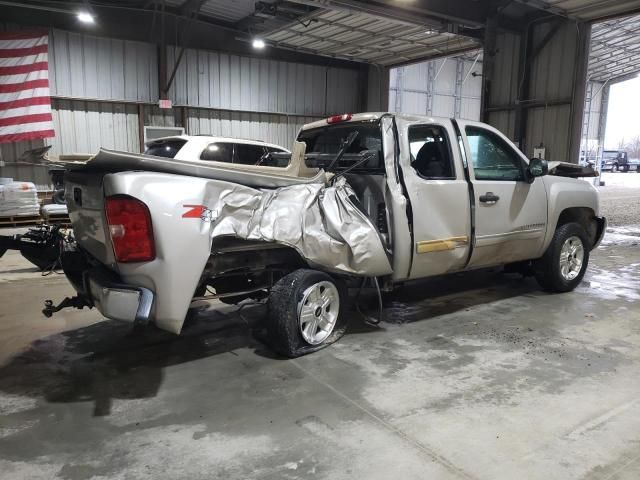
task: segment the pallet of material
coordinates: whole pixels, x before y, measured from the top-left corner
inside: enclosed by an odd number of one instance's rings
[[[17,216],[0,216],[0,227],[13,227],[27,225],[33,225],[38,224],[43,222],[41,215],[19,215]]]
[[[68,215],[66,214],[49,214],[47,220],[46,218],[45,223],[54,224],[71,224],[70,219]]]

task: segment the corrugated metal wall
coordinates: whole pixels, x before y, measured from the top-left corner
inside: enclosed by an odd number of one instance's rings
[[[190,109],[188,111],[188,131],[193,135],[202,134],[259,140],[263,140],[289,147],[302,125],[314,121],[315,117],[309,117],[267,114],[260,114],[241,112],[221,111],[205,109]]]
[[[531,77],[529,99],[551,102],[571,99],[574,91],[574,81],[575,59],[577,48],[577,37],[575,25],[564,25],[554,36],[547,45],[534,60],[531,70]],[[571,137],[570,127],[571,121],[571,104],[555,105],[529,109],[528,116],[525,147],[527,152],[531,154],[534,146],[543,143],[547,150],[547,157],[551,160],[568,160]],[[548,32],[552,28],[550,24],[543,24],[534,30],[534,46],[538,43]]]
[[[57,30],[53,30],[50,35],[49,52],[49,74],[51,95],[56,96],[92,99],[137,101],[142,102],[155,102],[158,98],[158,70],[156,48],[153,44],[140,42],[119,40]]]
[[[118,150],[135,152],[139,151],[138,120],[138,114],[136,105],[130,104],[76,100],[53,100],[53,111],[54,127],[57,135],[55,139],[50,139],[51,148],[50,153],[54,155],[73,153],[94,153],[101,147]]]
[[[479,120],[480,116],[482,80],[480,76],[471,75],[472,71],[477,74],[482,74],[482,62],[461,58],[444,58],[391,69],[390,74],[389,109],[396,112],[443,117],[456,117],[472,120]]]
[[[599,142],[601,133],[599,128],[600,116],[603,111],[603,94],[605,86],[602,82],[588,82],[587,91],[591,91],[590,100],[588,97],[585,102],[584,121],[585,130],[583,132],[583,139],[585,140]]]
[[[363,92],[359,90],[358,71],[261,59],[201,50],[187,50],[176,74],[175,80],[169,93],[175,104],[239,111],[305,115],[321,117],[337,113],[357,111],[362,103]],[[173,65],[177,56],[176,49],[171,48],[168,52],[168,64]]]
[[[505,107],[514,105],[518,97],[518,72],[521,37],[514,33],[500,31],[497,35],[497,44],[495,60],[495,70],[492,83],[490,107]],[[515,140],[515,108],[506,108],[502,110],[490,111],[488,119],[489,123],[501,131],[511,139]]]
[[[533,156],[533,148],[541,144],[545,146],[547,159],[570,161],[572,114],[572,100],[576,92],[576,73],[578,66],[580,44],[584,39],[574,23],[567,22],[558,28],[534,59],[529,67],[529,90],[524,92],[527,84],[520,76],[521,37],[516,33],[499,32],[496,39],[495,70],[491,80],[491,92],[487,107],[489,123],[502,131],[513,140],[517,140],[518,135],[516,131],[517,112],[520,105],[525,105],[523,117],[527,120],[522,149],[529,156]],[[533,25],[531,44],[534,48],[540,44],[554,27],[552,23],[542,23]]]
[[[351,69],[299,64],[199,50],[186,50],[169,95],[177,109],[161,110],[155,105],[159,99],[157,52],[155,44],[104,38],[52,29],[50,36],[49,72],[56,137],[42,141],[0,144],[0,162],[14,163],[25,150],[51,144],[51,154],[91,153],[102,147],[135,152],[140,150],[138,115],[139,103],[143,105],[144,125],[163,126],[183,126],[190,134],[209,134],[258,139],[289,147],[303,124],[331,114],[361,110],[366,94],[360,87],[360,71]],[[12,166],[0,164],[0,175],[33,181],[43,190],[50,186],[46,167],[24,165]],[[168,52],[168,68],[173,69],[177,48],[169,47]]]

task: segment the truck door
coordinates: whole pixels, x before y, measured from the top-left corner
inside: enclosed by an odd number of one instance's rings
[[[461,270],[465,265],[469,252],[471,221],[468,183],[465,179],[460,151],[457,145],[457,138],[450,121],[409,122],[398,118],[400,150],[400,162],[407,193],[410,199],[413,230],[412,260],[409,278],[418,278]]]
[[[546,232],[547,218],[547,198],[543,180],[536,177],[532,183],[528,183],[526,172],[528,160],[508,139],[497,130],[483,123],[458,121],[464,141],[474,193],[475,213],[475,241],[469,267],[478,267],[494,265],[536,258],[542,254],[541,250]]]

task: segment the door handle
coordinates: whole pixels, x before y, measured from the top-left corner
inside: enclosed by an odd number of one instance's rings
[[[492,192],[488,192],[479,197],[480,202],[485,203],[491,204],[495,204],[499,199],[500,197],[496,195]]]

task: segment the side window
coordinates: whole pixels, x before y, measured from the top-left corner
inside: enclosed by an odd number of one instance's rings
[[[262,158],[266,153],[263,146],[259,145],[243,144],[236,144],[236,152],[235,163],[243,164],[248,165],[254,165],[259,164]]]
[[[285,168],[289,165],[290,161],[290,157],[288,158],[277,158],[270,156],[264,158],[260,164],[260,165],[276,167]],[[279,148],[271,147],[267,147],[267,152],[269,153],[281,154],[288,153],[284,150]]]
[[[524,165],[522,160],[518,154],[501,138],[492,132],[481,128],[473,127],[466,127],[466,134],[471,152],[471,158],[476,180],[519,181],[524,180]]]
[[[455,173],[451,151],[446,132],[443,127],[432,125],[418,125],[409,128],[409,141],[411,156],[411,165],[420,176],[430,179],[455,179]]]
[[[233,156],[233,144],[229,143],[216,142],[210,144],[205,148],[201,154],[200,159],[210,161],[224,162],[231,163]]]

